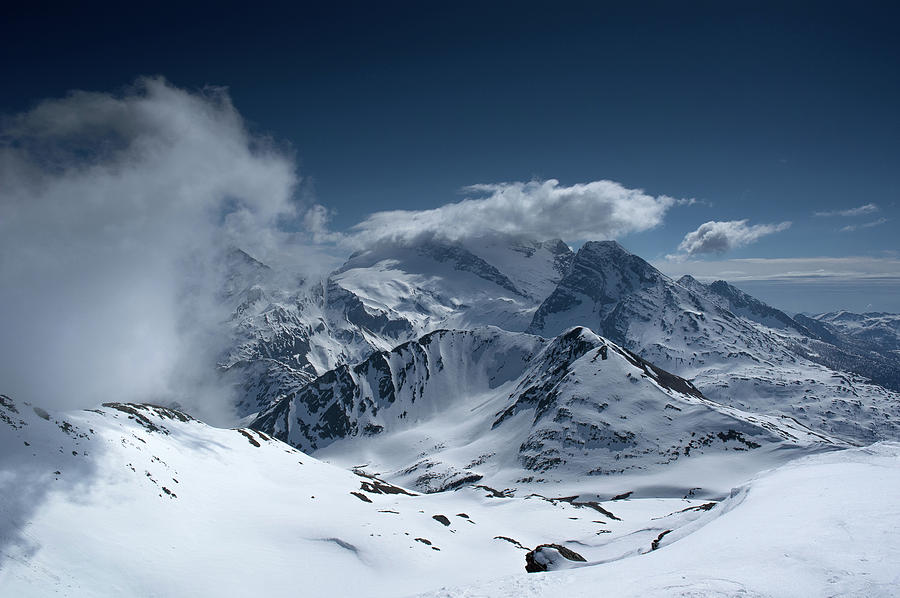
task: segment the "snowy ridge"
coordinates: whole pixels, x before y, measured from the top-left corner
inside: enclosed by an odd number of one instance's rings
[[[806,342],[807,347],[798,348],[812,354],[810,359],[839,370],[851,371],[867,377],[876,383],[895,391],[900,391],[900,315],[880,313],[856,314],[843,311],[811,317],[799,314],[794,318],[813,331],[819,342]]]
[[[722,298],[722,305],[734,314],[769,328],[791,330],[808,337],[813,335],[808,329],[785,313],[768,305],[722,280],[715,281],[707,285],[702,285],[691,277],[685,275],[677,282],[683,286],[710,297],[714,294]]]
[[[813,316],[814,319],[835,329],[846,335],[868,343],[886,352],[895,352],[900,351],[900,315],[878,312],[873,312],[858,314],[846,311],[840,311],[820,314]]]
[[[857,375],[836,371],[804,357],[813,353],[797,326],[775,328],[734,314],[725,306],[733,301],[691,279],[683,279],[687,286],[677,283],[614,242],[586,243],[577,254],[570,272],[537,311],[528,331],[550,336],[575,323],[595,328],[598,332],[656,364],[694,382],[709,399],[745,410],[794,418],[805,425],[852,442],[865,443],[900,435],[900,396]],[[736,298],[754,306],[758,320],[773,319],[760,302],[750,302],[742,294]]]
[[[894,391],[900,390],[900,318],[887,314],[851,314],[847,312],[824,314],[811,318],[799,314],[793,318],[721,280],[705,285],[686,275],[677,282],[714,301],[717,296],[722,298],[721,305],[740,317],[778,332],[790,350],[808,360],[834,370],[859,374],[884,387]],[[835,321],[854,323],[850,326],[836,325]]]
[[[253,425],[262,430],[270,429],[275,436],[306,450],[315,450],[346,436],[373,435],[386,430],[411,427],[455,404],[454,398],[478,393],[504,384],[521,375],[532,355],[541,348],[543,341],[539,337],[508,333],[496,328],[486,328],[469,331],[441,330],[425,335],[421,339],[400,345],[390,351],[377,351],[355,366],[343,365],[319,377],[260,416]]]
[[[366,459],[368,467],[392,481],[432,493],[478,482],[495,485],[540,484],[657,468],[682,459],[719,451],[800,451],[834,444],[832,439],[811,432],[791,419],[753,415],[709,401],[689,382],[665,372],[585,328],[575,328],[552,340],[491,328],[466,331],[438,331],[388,352],[377,352],[358,365],[340,367],[320,377],[264,413],[251,426],[303,449],[349,466]]]

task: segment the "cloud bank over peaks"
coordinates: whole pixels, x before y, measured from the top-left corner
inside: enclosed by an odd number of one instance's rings
[[[744,246],[754,242],[764,236],[785,230],[791,226],[791,222],[787,221],[776,224],[768,224],[748,225],[748,219],[728,221],[710,221],[703,224],[696,230],[688,233],[678,247],[679,254],[666,256],[676,260],[704,254],[721,254],[736,248]]]
[[[666,213],[679,200],[663,195],[654,197],[639,189],[629,189],[614,181],[604,180],[568,186],[561,185],[557,179],[541,181],[472,185],[462,191],[480,196],[432,209],[415,211],[401,210],[377,212],[351,228],[344,241],[354,247],[365,247],[381,242],[407,242],[423,236],[436,236],[452,241],[495,234],[543,239],[560,238],[572,240],[585,239],[599,240],[614,238],[653,228],[661,224]]]
[[[226,315],[216,299],[220,287],[220,258],[227,247],[238,246],[263,259],[286,238],[280,223],[298,221],[295,190],[299,181],[292,156],[248,130],[223,88],[194,93],[179,89],[158,78],[143,78],[119,94],[76,91],[63,98],[44,101],[28,112],[5,118],[0,134],[0,322],[5,341],[0,345],[0,391],[40,404],[68,407],[91,406],[101,401],[176,401],[216,422],[226,415],[207,412],[224,391],[210,375],[215,371],[215,338]]]

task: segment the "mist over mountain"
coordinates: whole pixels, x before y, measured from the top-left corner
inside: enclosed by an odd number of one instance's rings
[[[193,93],[174,87],[161,78],[142,78],[119,94],[75,92],[64,98],[43,101],[28,111],[4,120],[0,148],[0,275],[5,290],[0,295],[0,324],[9,340],[0,348],[0,375],[6,391],[27,400],[62,407],[89,407],[112,397],[135,401],[174,401],[221,424],[234,417],[226,402],[216,398],[229,391],[212,374],[224,331],[220,324],[229,315],[219,296],[235,266],[226,257],[230,247],[240,247],[257,255],[278,258],[290,242],[279,223],[299,217],[294,194],[299,182],[292,158],[264,137],[250,132],[223,88]],[[311,259],[303,270],[315,270]]]

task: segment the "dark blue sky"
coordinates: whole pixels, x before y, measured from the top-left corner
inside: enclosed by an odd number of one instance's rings
[[[685,234],[708,220],[750,219],[751,223],[793,222],[792,226],[724,257],[895,257],[900,174],[900,38],[896,30],[898,11],[891,3],[710,3],[543,3],[441,3],[386,3],[278,6],[266,3],[80,7],[33,4],[7,10],[0,28],[3,51],[0,111],[11,114],[75,88],[110,92],[142,75],[162,74],[177,86],[195,89],[208,84],[228,86],[236,106],[254,128],[290,143],[318,201],[336,211],[333,226],[344,229],[376,210],[429,208],[460,199],[459,188],[474,183],[556,178],[564,184],[609,179],[656,194],[704,200],[703,204],[672,209],[660,228],[626,237],[622,244],[652,260],[673,252]],[[878,212],[862,218],[812,217],[814,211],[841,210],[875,202]],[[839,228],[881,220],[881,224],[842,233]]]

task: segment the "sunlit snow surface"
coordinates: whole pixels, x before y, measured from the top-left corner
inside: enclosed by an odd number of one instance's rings
[[[471,488],[431,495],[407,494],[400,488],[321,462],[255,431],[216,429],[161,408],[115,405],[88,412],[48,413],[3,397],[0,416],[0,596],[347,596],[402,596],[425,592],[437,596],[755,595],[894,595],[898,586],[900,510],[900,444],[887,443],[805,457],[758,476],[720,501],[656,497],[562,501],[550,486],[539,496],[516,492],[497,498],[491,490]],[[524,547],[550,542],[562,543],[596,564],[573,570],[534,574],[524,573]],[[691,485],[691,471],[677,468],[658,485]],[[640,475],[617,477],[622,494],[644,483]],[[708,460],[706,467],[730,469],[729,461]]]
[[[586,563],[584,568],[529,576],[518,575],[468,587],[435,591],[426,596],[500,597],[505,596],[620,596],[896,596],[900,590],[900,542],[896,534],[900,520],[900,504],[895,500],[900,490],[900,443],[880,443],[868,447],[803,458],[758,476],[732,492],[730,497],[694,521],[665,536],[657,552],[600,564]]]

